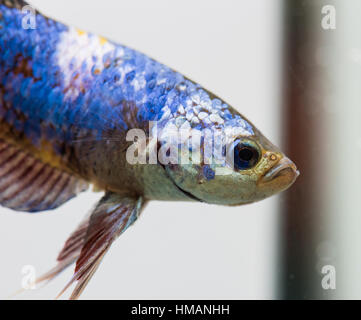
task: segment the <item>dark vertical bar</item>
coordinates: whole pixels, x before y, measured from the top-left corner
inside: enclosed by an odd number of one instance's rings
[[[322,194],[325,186],[325,170],[323,166],[327,161],[328,157],[326,143],[328,116],[323,107],[324,93],[328,85],[324,65],[319,61],[318,56],[325,34],[321,27],[321,9],[325,2],[316,0],[307,1],[291,0],[284,0],[284,32],[285,36],[284,53],[284,78],[283,139],[286,154],[295,162],[301,173],[297,181],[281,198],[282,215],[281,220],[279,284],[279,297],[283,299],[311,299],[330,298],[332,293],[323,289],[321,285],[322,277],[320,271],[322,267],[322,258],[319,253],[325,240],[328,236],[325,199]]]

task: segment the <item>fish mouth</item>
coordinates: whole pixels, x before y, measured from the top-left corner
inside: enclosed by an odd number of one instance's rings
[[[284,157],[270,169],[260,178],[259,183],[260,185],[264,185],[272,188],[273,189],[283,190],[287,188],[295,182],[300,173],[295,164],[288,158]]]

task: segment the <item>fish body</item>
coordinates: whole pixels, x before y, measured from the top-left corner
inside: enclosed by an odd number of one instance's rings
[[[47,18],[38,12],[29,17],[25,2],[1,0],[0,8],[0,204],[14,210],[32,212],[54,209],[91,185],[105,192],[105,196],[69,239],[58,259],[58,266],[39,280],[49,279],[74,262],[76,266],[73,282],[78,282],[72,298],[78,297],[114,239],[136,220],[148,200],[197,201],[226,205],[237,205],[258,201],[288,188],[295,180],[298,174],[296,167],[281,151],[265,138],[253,124],[225,102],[181,74],[135,50]],[[170,143],[175,132],[188,132],[183,140]],[[25,27],[27,18],[33,18],[34,28]],[[181,152],[173,156],[171,145]],[[215,131],[222,134],[220,140],[216,140]],[[205,148],[210,140],[213,148]],[[218,154],[214,151],[219,143]],[[205,150],[211,150],[206,157]]]

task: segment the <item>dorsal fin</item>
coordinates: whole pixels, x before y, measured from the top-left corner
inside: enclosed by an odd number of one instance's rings
[[[0,139],[0,205],[19,211],[36,212],[54,209],[88,188],[87,182],[71,175],[70,174],[45,163],[26,152]]]

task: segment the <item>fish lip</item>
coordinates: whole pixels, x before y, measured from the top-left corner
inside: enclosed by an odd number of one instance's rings
[[[296,166],[291,160],[286,157],[284,157],[270,169],[262,176],[262,182],[267,182],[271,181],[279,176],[283,174],[287,171],[291,170],[294,175],[294,180],[298,177],[300,173]]]

